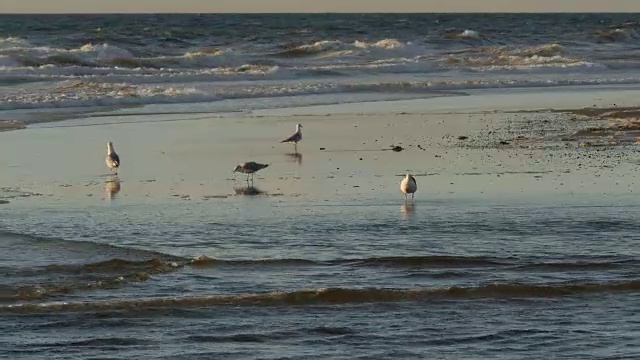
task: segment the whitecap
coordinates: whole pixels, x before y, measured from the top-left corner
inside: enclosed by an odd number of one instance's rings
[[[94,58],[92,59],[107,60],[123,58],[134,58],[133,54],[127,50],[119,47],[107,44],[107,43],[96,45],[88,43],[77,49],[70,51],[74,53],[78,52],[90,55]]]
[[[404,46],[404,44],[398,40],[391,38],[380,40],[376,42],[368,42],[364,41],[356,40],[353,45],[359,48],[370,48],[391,49],[395,49]]]

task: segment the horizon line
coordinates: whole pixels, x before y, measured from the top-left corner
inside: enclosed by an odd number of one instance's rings
[[[120,12],[116,11],[98,12],[0,12],[0,15],[63,15],[112,14],[124,15],[129,14],[143,14],[147,15],[158,14],[349,14],[353,15],[358,14],[640,14],[640,10],[636,11],[608,11],[604,12],[600,11],[509,11],[485,11],[481,12],[475,11],[434,11],[430,12],[420,11],[391,11],[369,12],[330,11],[321,11],[305,12],[291,11],[257,12],[246,12],[224,11],[215,12],[181,11],[177,12],[173,11],[141,12]]]

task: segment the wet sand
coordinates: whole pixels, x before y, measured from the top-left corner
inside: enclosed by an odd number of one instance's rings
[[[637,172],[637,109],[630,106],[640,93],[634,89],[596,90],[554,89],[550,92],[514,91],[509,94],[489,92],[467,96],[380,103],[352,104],[258,111],[248,114],[219,115],[167,114],[99,117],[33,125],[25,130],[0,133],[0,167],[7,169],[0,174],[1,200],[69,201],[94,202],[98,200],[147,201],[213,201],[245,195],[273,196],[306,201],[356,201],[365,199],[402,200],[398,184],[405,171],[414,174],[418,182],[417,200],[461,198],[485,201],[512,199],[537,200],[541,197],[572,196],[608,196],[614,202],[635,191],[635,176]],[[245,174],[232,174],[233,166],[244,161],[255,161],[271,165],[255,175],[255,189],[246,189]],[[119,177],[110,176],[104,162],[107,141],[112,141],[123,162]],[[304,125],[303,138],[295,155],[293,145],[278,143],[294,132],[296,122]]]
[[[0,119],[0,132],[4,131],[15,130],[23,129],[26,127],[25,126],[24,122],[16,120],[4,120]]]

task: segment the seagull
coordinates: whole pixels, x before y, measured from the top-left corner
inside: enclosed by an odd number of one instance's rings
[[[253,184],[253,179],[254,173],[269,166],[268,164],[262,164],[251,161],[250,162],[246,162],[239,164],[234,168],[233,172],[240,172],[246,174],[247,174],[247,183],[249,183],[249,175],[251,175],[251,181]]]
[[[407,173],[405,177],[401,180],[400,187],[401,191],[405,194],[405,203],[407,200],[407,194],[412,194],[412,201],[417,190],[417,183],[415,179],[411,174]]]
[[[296,132],[288,138],[284,140],[281,141],[281,143],[293,143],[294,145],[295,153],[297,153],[297,143],[302,139],[302,135],[301,131],[302,125],[297,123],[296,128]]]
[[[120,165],[120,159],[118,155],[114,150],[112,142],[107,142],[107,155],[105,160],[107,165],[113,173],[113,169],[115,169],[116,175],[118,174],[118,170]]]

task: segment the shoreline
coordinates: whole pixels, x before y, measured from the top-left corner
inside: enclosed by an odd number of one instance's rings
[[[629,92],[640,92],[640,85],[566,85],[568,86],[472,89],[456,91],[429,91],[429,96],[419,95],[405,99],[351,100],[347,102],[296,106],[292,104],[248,110],[215,109],[219,101],[200,103],[170,103],[105,105],[90,107],[46,108],[2,110],[0,114],[0,131],[25,129],[43,124],[56,123],[85,119],[164,115],[206,115],[223,117],[230,116],[298,116],[355,113],[363,114],[384,112],[386,108],[393,107],[398,112],[414,112],[426,102],[431,102],[432,108],[420,113],[424,114],[437,113],[493,111],[518,113],[527,112],[584,112],[585,115],[591,113],[590,108],[594,106],[600,109],[640,109],[640,106],[635,106],[634,96],[628,96]],[[510,97],[521,97],[522,94],[530,94],[528,101],[517,106],[505,106]],[[588,104],[581,100],[574,101],[584,93],[599,94],[599,97],[593,97],[592,103]],[[492,100],[493,108],[484,105],[485,99],[500,97],[506,99],[501,105]],[[552,94],[574,94],[568,98],[560,95],[564,100],[560,101]],[[456,100],[464,96],[464,105]],[[573,105],[565,102],[569,99],[573,100]],[[128,109],[138,109],[139,111],[125,111]],[[623,98],[615,103],[617,96]],[[235,100],[222,100],[222,102],[232,102]],[[433,100],[440,100],[437,104],[433,104]],[[269,101],[278,99],[268,97]],[[594,115],[600,113],[595,109]]]
[[[25,131],[1,135],[0,152],[16,156],[0,158],[0,166],[12,170],[0,176],[0,187],[27,194],[43,194],[37,197],[0,195],[15,204],[18,200],[65,201],[87,204],[116,198],[123,203],[190,201],[214,203],[242,195],[255,195],[261,193],[242,190],[242,175],[233,180],[231,169],[241,161],[267,162],[271,166],[256,175],[256,186],[269,198],[278,201],[338,201],[342,198],[365,201],[401,199],[397,184],[406,170],[415,174],[419,184],[417,199],[468,199],[540,196],[547,198],[602,194],[614,197],[634,192],[636,138],[638,108],[626,106],[640,91],[625,91],[618,107],[590,108],[595,99],[604,106],[621,92],[568,92],[561,95],[544,93],[488,94],[465,97],[463,104],[451,97],[381,103],[365,103],[262,110],[250,113],[212,114],[194,117],[190,114],[134,115],[110,116],[107,124],[104,117],[69,120],[52,124],[32,124]],[[111,140],[124,161],[117,184],[105,176],[103,143]],[[583,108],[525,111],[504,110],[523,103],[537,106],[548,99],[570,105],[583,104]],[[299,147],[299,156],[292,155],[293,146],[278,142],[294,130],[296,122],[305,124],[304,138]],[[390,151],[395,145],[402,148],[400,152]],[[459,111],[449,111],[457,103]]]
[[[0,118],[0,132],[24,129],[26,128],[26,124],[24,122],[16,120],[1,120]]]

